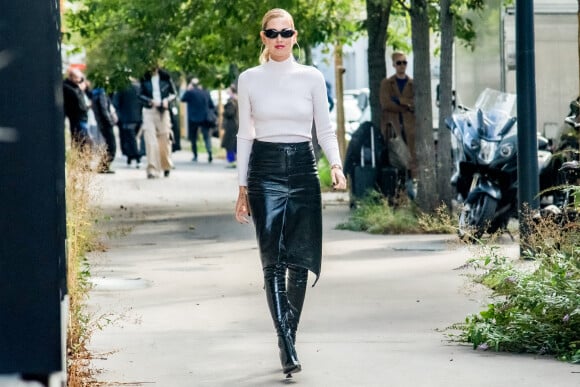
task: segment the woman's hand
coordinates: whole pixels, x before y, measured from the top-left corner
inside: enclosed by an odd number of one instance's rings
[[[239,186],[239,192],[235,208],[235,218],[239,223],[244,224],[250,223],[249,222],[248,216],[251,216],[248,197],[247,190],[247,186]]]
[[[347,186],[346,179],[342,170],[342,167],[339,165],[332,165],[331,170],[331,175],[332,185],[334,190],[346,190]]]

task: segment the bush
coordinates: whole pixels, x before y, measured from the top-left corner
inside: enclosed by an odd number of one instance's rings
[[[332,189],[332,182],[330,172],[330,165],[327,159],[323,155],[319,160],[317,165],[318,169],[319,176],[321,188],[322,191],[327,191]]]
[[[423,233],[452,233],[456,231],[457,227],[453,225],[451,218],[445,206],[439,207],[434,215],[423,214],[416,206],[403,195],[398,199],[396,203],[390,204],[388,199],[380,193],[376,191],[371,191],[368,195],[356,202],[356,206],[347,222],[339,224],[336,228],[345,230],[358,231],[363,231],[375,234],[402,234],[406,233],[410,234]]]
[[[495,248],[488,248],[488,254],[474,261],[476,266],[485,269],[484,273],[476,277],[477,281],[492,289],[492,301],[485,310],[476,315],[467,316],[464,324],[457,325],[462,331],[460,341],[472,343],[475,348],[514,352],[554,355],[560,359],[580,364],[580,248],[571,246],[564,241],[560,240],[561,245],[567,247],[562,251],[541,248],[534,251],[533,260],[523,261],[514,261],[498,255]]]

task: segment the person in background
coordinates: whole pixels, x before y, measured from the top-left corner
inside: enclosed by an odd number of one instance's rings
[[[79,69],[74,68],[70,68],[67,73],[67,77],[63,82],[63,94],[64,112],[69,121],[69,126],[71,137],[71,146],[82,147],[87,144],[89,140],[88,123],[88,113],[89,107],[86,102],[85,97],[85,91],[86,87],[84,75]]]
[[[165,177],[169,177],[170,171],[173,167],[173,163],[171,159],[171,143],[172,139],[171,122],[169,107],[170,102],[176,98],[176,92],[172,81],[169,74],[157,65],[150,71],[145,74],[140,83],[140,92],[139,97],[143,104],[142,115],[143,120],[142,127],[145,142],[147,161],[147,178],[151,179],[158,178],[162,172]]]
[[[237,135],[238,131],[238,107],[236,86],[232,84],[228,90],[229,96],[228,100],[224,106],[223,121],[224,134],[222,140],[221,146],[226,149],[226,158],[228,163],[228,167],[235,168],[236,164]]]
[[[296,63],[291,52],[297,41],[298,33],[294,28],[293,17],[284,9],[273,9],[264,14],[260,35],[264,48],[261,57],[262,64],[241,73],[238,82],[239,127],[237,148],[239,189],[234,218],[241,223],[248,223],[250,213],[254,223],[264,276],[266,297],[278,338],[282,371],[289,377],[302,369],[295,350],[296,334],[305,297],[309,269],[319,278],[322,252],[322,217],[320,184],[311,139],[311,128],[314,119],[319,142],[331,165],[330,174],[335,189],[346,190],[346,180],[343,173],[336,134],[331,125],[324,77],[316,68]]]
[[[408,146],[411,157],[408,174],[411,179],[416,178],[417,170],[416,141],[414,106],[414,87],[413,80],[406,72],[408,62],[405,54],[399,51],[392,53],[392,65],[395,70],[395,74],[388,78],[382,79],[380,87],[380,102],[382,111],[381,118],[381,130],[383,137],[386,141],[394,134],[387,132],[387,128],[392,127],[396,135],[400,135]]]
[[[171,102],[169,106],[171,123],[173,136],[172,139],[172,152],[175,152],[181,150],[181,132],[180,113],[179,100],[176,98]],[[173,89],[178,90],[175,84]]]
[[[330,83],[326,79],[325,82],[327,93],[327,98],[329,106],[329,110],[330,112],[333,110],[334,106],[334,100],[332,94],[332,87]]]
[[[92,100],[93,96],[92,85],[89,79],[85,78],[84,84],[85,86],[84,92],[85,102],[88,108],[88,118],[87,122],[89,138],[88,142],[91,146],[91,150],[98,151],[105,146],[105,139],[101,133],[98,125],[93,107],[93,102]]]
[[[188,130],[188,135],[192,148],[194,162],[198,161],[198,155],[197,142],[199,130],[201,129],[204,142],[208,155],[208,162],[211,163],[213,159],[212,155],[211,134],[210,135],[211,123],[210,114],[215,111],[215,106],[208,91],[202,88],[197,78],[193,78],[189,84],[187,89],[180,99],[187,104]]]
[[[118,123],[122,153],[127,157],[127,165],[131,165],[134,160],[138,169],[140,167],[141,159],[143,154],[137,143],[137,136],[142,124],[142,105],[139,99],[140,85],[136,79],[130,77],[130,85],[121,91],[114,94],[113,99],[113,104],[116,108],[119,121]]]
[[[98,87],[92,90],[92,107],[99,130],[105,141],[105,154],[103,154],[98,168],[98,173],[114,173],[111,166],[116,154],[116,140],[114,132],[114,127],[117,122],[117,117],[113,106],[109,97],[104,88]]]

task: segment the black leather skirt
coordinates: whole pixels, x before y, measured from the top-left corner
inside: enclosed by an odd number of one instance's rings
[[[256,231],[262,265],[264,267],[280,264],[308,269],[316,274],[317,280],[320,274],[322,247],[322,224],[320,184],[316,162],[311,142],[291,143],[275,143],[254,141],[250,157],[248,173],[248,193],[251,212]]]

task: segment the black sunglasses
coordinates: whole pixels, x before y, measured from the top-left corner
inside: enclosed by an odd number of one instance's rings
[[[396,65],[407,65],[408,62],[406,61],[396,61],[396,63],[395,61]]]
[[[278,35],[280,35],[284,38],[288,38],[292,37],[295,33],[295,30],[291,29],[284,29],[280,31],[279,31],[275,29],[265,29],[264,32],[265,36],[270,39],[274,39],[278,37]]]

